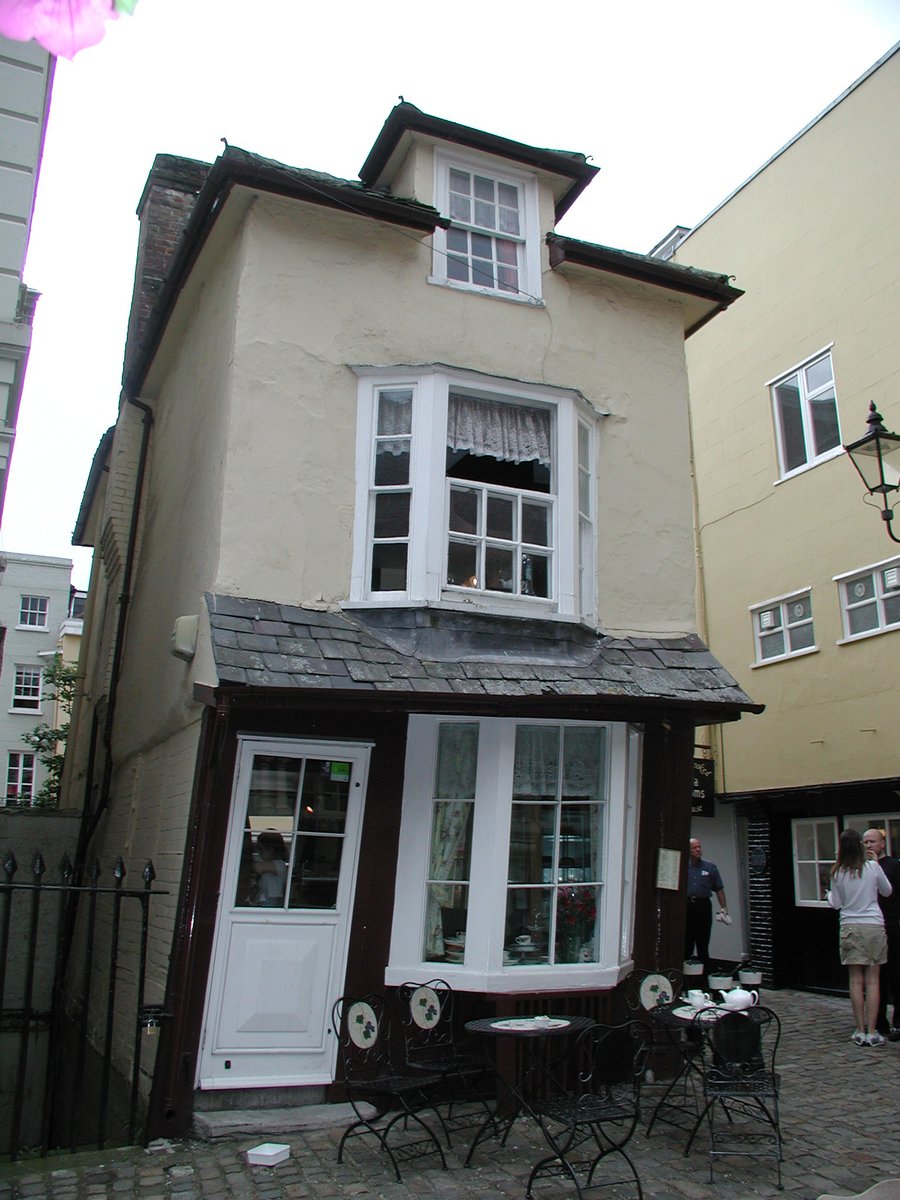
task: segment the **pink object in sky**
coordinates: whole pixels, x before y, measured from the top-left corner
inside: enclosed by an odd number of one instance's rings
[[[122,11],[131,12],[137,0],[0,0],[0,34],[15,40],[26,41],[33,39],[53,54],[70,59],[80,50],[99,42],[105,34],[105,22],[116,17]]]

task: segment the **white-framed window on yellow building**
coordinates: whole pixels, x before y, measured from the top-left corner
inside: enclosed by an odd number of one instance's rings
[[[806,589],[751,607],[755,653],[755,665],[761,665],[816,651],[810,590]]]
[[[844,629],[844,640],[848,641],[900,628],[900,558],[894,558],[845,574],[833,577],[839,588]]]
[[[780,474],[783,478],[842,452],[831,348],[816,354],[768,383],[771,395]]]

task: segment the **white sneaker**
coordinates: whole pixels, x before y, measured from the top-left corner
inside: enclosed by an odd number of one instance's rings
[[[868,1045],[867,1035],[860,1030],[856,1030],[852,1035],[852,1039],[855,1044],[860,1047]]]
[[[869,1034],[867,1040],[867,1045],[873,1047],[885,1046],[885,1037],[876,1031]]]

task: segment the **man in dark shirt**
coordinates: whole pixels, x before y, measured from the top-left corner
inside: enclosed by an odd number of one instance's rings
[[[708,969],[709,945],[712,923],[712,892],[716,894],[722,913],[727,917],[727,908],[723,882],[715,864],[702,858],[702,846],[699,839],[693,838],[690,842],[687,876],[687,903],[685,937],[685,958],[697,957],[704,963],[704,974]]]
[[[862,840],[868,858],[876,860],[893,888],[892,894],[886,898],[879,895],[879,903],[883,914],[887,939],[887,961],[880,969],[880,998],[875,1030],[893,1041],[900,1041],[900,1029],[897,1022],[900,1017],[900,859],[886,854],[886,838],[883,829],[871,828],[863,834]],[[887,1010],[888,996],[893,1004],[893,1029],[887,1021]]]

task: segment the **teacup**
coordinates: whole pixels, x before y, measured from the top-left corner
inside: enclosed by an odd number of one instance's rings
[[[533,1022],[535,1026],[544,1027],[548,1027],[551,1022],[551,1018],[547,1015],[538,1015],[534,1017]]]
[[[517,935],[515,939],[516,944],[520,946],[527,946],[532,944],[532,938],[527,934]]]
[[[694,1008],[701,1008],[707,1006],[711,1003],[710,996],[706,993],[698,989],[692,989],[687,992],[687,1000]]]

